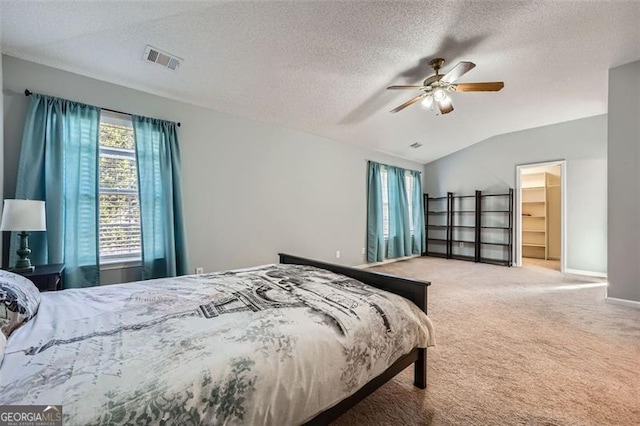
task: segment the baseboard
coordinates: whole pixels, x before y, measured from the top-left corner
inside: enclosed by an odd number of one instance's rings
[[[640,301],[635,301],[623,299],[609,297],[605,297],[605,302],[612,304],[638,309],[640,309]]]
[[[379,262],[374,262],[355,266],[354,268],[363,269],[387,264],[419,257],[422,255],[411,255],[411,256],[389,259]]]
[[[581,270],[573,269],[566,268],[564,271],[566,273],[578,275],[582,275],[600,278],[607,278],[607,274],[605,273],[590,271]]]

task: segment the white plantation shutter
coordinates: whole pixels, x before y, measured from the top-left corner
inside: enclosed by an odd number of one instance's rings
[[[103,112],[101,119],[99,159],[99,192],[100,196],[99,203],[100,219],[99,217],[100,251],[101,261],[115,261],[123,259],[141,259],[141,236],[137,170],[132,125],[130,119]]]
[[[385,240],[389,238],[389,204],[388,193],[387,172],[387,168],[382,166],[380,170],[381,180],[382,195],[383,215],[383,236]]]
[[[408,170],[405,174],[405,179],[408,204],[410,232],[412,236],[414,232],[413,213],[412,195],[414,182],[414,178]]]

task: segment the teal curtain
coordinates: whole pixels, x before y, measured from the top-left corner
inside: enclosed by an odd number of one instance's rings
[[[387,247],[387,258],[393,258],[407,256],[411,254],[411,248],[412,242],[410,230],[410,223],[407,192],[406,188],[405,169],[387,165],[388,204],[389,214],[389,233]]]
[[[410,175],[413,181],[411,197],[410,201],[412,208],[412,218],[411,218],[413,226],[412,245],[412,254],[423,254],[426,250],[424,211],[422,185],[420,177],[420,172],[416,171],[409,171]]]
[[[381,165],[370,161],[368,165],[367,211],[367,262],[378,262],[383,260],[384,256],[383,214],[382,184],[381,173]]]
[[[138,172],[142,239],[142,278],[147,279],[185,275],[187,270],[185,239],[183,224],[180,161],[176,123],[133,115],[133,122]]]
[[[99,284],[98,181],[98,152],[100,109],[95,107],[57,98],[36,94],[31,94],[25,121],[17,178],[15,199],[45,200],[47,223],[47,232],[32,232],[29,243],[32,253],[30,257],[34,264],[44,264],[65,263],[63,284],[65,288],[93,286]],[[17,237],[12,236],[10,244],[10,265],[15,264],[15,253],[18,243]]]

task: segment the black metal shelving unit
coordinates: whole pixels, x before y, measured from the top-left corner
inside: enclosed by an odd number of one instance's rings
[[[461,260],[475,260],[475,240],[471,234],[471,230],[474,230],[476,226],[475,221],[475,210],[470,202],[473,202],[474,195],[455,195],[450,193],[451,225],[451,237],[449,242],[450,248],[450,258]]]
[[[506,193],[490,194],[484,194],[480,191],[476,191],[477,198],[478,236],[478,255],[479,262],[489,263],[508,266],[512,266],[513,262],[513,230],[514,196],[513,189],[510,188]],[[491,248],[501,248],[500,252],[501,256],[491,256],[492,253],[486,253]],[[493,238],[486,238],[486,233],[493,233]],[[493,207],[487,208],[483,208],[485,204],[489,204]],[[490,199],[494,203],[488,203]],[[491,225],[486,223],[490,221]],[[494,225],[498,223],[501,225]]]
[[[449,201],[449,196],[429,198],[427,194],[423,194],[423,198],[425,221],[426,250],[422,256],[431,256],[449,258],[449,253],[448,245],[450,224]]]
[[[475,195],[458,195],[448,192],[446,196],[438,197],[430,197],[424,193],[425,229],[427,248],[423,255],[509,266],[513,264],[513,206],[514,200],[513,189],[509,189],[507,193],[484,194],[480,191],[475,191]],[[474,200],[473,206],[468,202]]]

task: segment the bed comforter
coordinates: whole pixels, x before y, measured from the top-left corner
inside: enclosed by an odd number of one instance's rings
[[[261,424],[283,425],[303,423],[351,394],[413,348],[433,345],[433,329],[427,316],[412,303],[400,297],[325,270],[298,265],[269,265],[249,269],[92,288],[43,293],[37,316],[10,335],[0,369],[0,404],[62,404],[65,425],[112,424]]]

